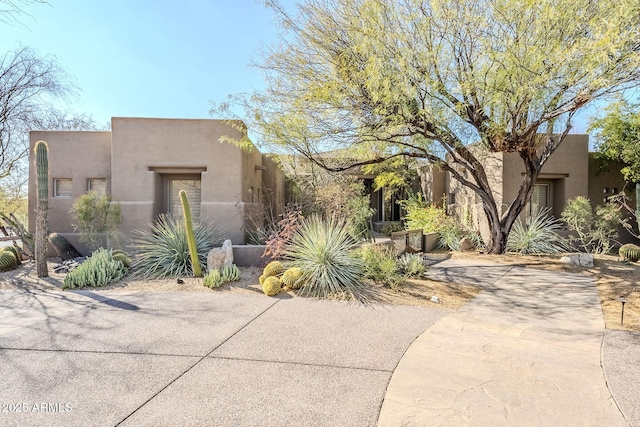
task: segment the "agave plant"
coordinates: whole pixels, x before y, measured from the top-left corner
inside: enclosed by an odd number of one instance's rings
[[[155,223],[149,225],[149,230],[145,231],[135,230],[131,245],[135,253],[132,267],[136,274],[143,277],[158,278],[189,276],[193,275],[189,249],[184,222],[169,215],[160,215]],[[222,230],[212,221],[202,220],[194,224],[194,233],[199,260],[202,265],[206,265],[206,258],[209,251],[222,241]]]
[[[554,254],[567,251],[568,247],[565,239],[555,231],[562,229],[562,223],[558,220],[548,215],[549,209],[537,211],[531,218],[530,224],[526,227],[520,220],[515,223],[509,235],[506,248],[507,252],[513,252],[523,254]]]
[[[322,298],[331,295],[345,295],[357,299],[361,297],[360,287],[363,270],[363,262],[351,253],[357,243],[350,234],[348,225],[340,222],[334,218],[324,219],[318,216],[312,216],[303,220],[302,226],[298,229],[291,242],[283,253],[285,259],[289,261],[288,265],[299,268],[302,272],[300,294]]]

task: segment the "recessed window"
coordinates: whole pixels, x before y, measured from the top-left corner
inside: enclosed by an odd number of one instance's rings
[[[106,180],[105,178],[90,178],[87,182],[88,191],[93,191],[97,194],[101,196],[107,195],[106,194],[106,189],[107,185]]]
[[[54,197],[73,197],[73,186],[72,179],[68,178],[64,178],[60,179],[54,179]]]
[[[449,195],[449,204],[452,205],[456,204],[456,194],[454,192],[450,192]]]

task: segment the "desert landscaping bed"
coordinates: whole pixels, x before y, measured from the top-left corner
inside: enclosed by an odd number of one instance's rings
[[[553,271],[586,274],[595,278],[605,322],[607,328],[640,331],[640,265],[636,263],[621,263],[616,256],[606,255],[595,255],[593,269],[563,264],[558,256],[489,255],[476,252],[452,252],[447,255],[456,258],[464,258]],[[373,303],[409,305],[448,309],[457,309],[479,293],[481,289],[471,286],[454,283],[446,283],[429,280],[410,279],[397,290],[372,284],[367,284],[364,292],[368,302]],[[212,290],[202,285],[202,279],[184,278],[180,285],[175,279],[144,279],[129,275],[119,282],[94,290],[151,291],[233,292],[263,294],[258,279],[262,270],[256,267],[241,267],[241,281],[226,283],[217,289]],[[0,289],[23,289],[60,290],[65,274],[52,273],[55,262],[49,262],[50,277],[42,279],[37,278],[33,262],[25,262],[19,269],[0,274]],[[620,325],[621,305],[619,297],[623,297],[628,301],[625,305],[625,325]],[[438,297],[440,303],[434,303],[431,299],[434,295]]]
[[[408,279],[405,284],[396,290],[373,284],[365,284],[364,293],[367,303],[395,304],[421,306],[433,308],[456,309],[460,307],[479,293],[480,289],[472,286],[453,283],[446,283],[429,280],[415,279]],[[183,278],[181,283],[177,283],[177,279],[143,279],[130,274],[120,281],[100,288],[92,288],[93,291],[110,290],[133,291],[179,291],[202,292],[231,292],[260,294],[267,298],[263,293],[259,280],[262,269],[257,267],[241,267],[241,277],[239,281],[227,283],[213,290],[203,286],[203,280],[194,278]],[[0,273],[0,289],[21,289],[60,290],[66,274],[53,272],[53,267],[57,262],[49,262],[50,277],[39,279],[36,274],[34,262],[24,262],[20,268],[9,272]],[[430,299],[436,295],[439,302],[434,302]],[[288,294],[294,296],[293,291]]]

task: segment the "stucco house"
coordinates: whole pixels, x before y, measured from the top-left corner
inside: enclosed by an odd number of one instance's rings
[[[604,204],[607,198],[621,191],[625,183],[618,167],[613,166],[606,170],[600,168],[594,154],[589,152],[589,135],[572,134],[568,136],[543,166],[541,173],[535,184],[531,202],[522,213],[520,219],[525,223],[535,210],[548,208],[554,217],[559,218],[568,200],[581,196],[589,198],[593,206]],[[447,173],[431,165],[423,176],[428,198],[441,207],[445,201],[450,214],[455,214],[462,218],[466,217],[476,225],[486,239],[488,232],[488,228],[479,197],[471,190],[463,186]],[[475,154],[481,159],[489,177],[496,201],[504,212],[516,196],[525,172],[524,166],[517,153],[489,153],[476,150]],[[631,193],[632,203],[635,203],[635,196]],[[627,237],[623,232],[623,240]]]
[[[187,191],[193,217],[213,219],[226,229],[226,236],[235,244],[243,244],[251,223],[247,217],[263,213],[264,203],[270,203],[272,212],[280,213],[284,204],[284,177],[275,164],[257,150],[246,152],[231,144],[218,142],[223,135],[238,139],[241,132],[222,120],[197,119],[112,118],[110,131],[32,131],[30,135],[31,157],[36,141],[45,141],[49,148],[49,219],[50,231],[62,234],[81,250],[86,250],[78,241],[79,235],[74,229],[72,217],[69,212],[75,199],[90,190],[109,195],[121,205],[123,219],[119,231],[125,244],[135,229],[143,229],[162,212],[182,216],[178,192],[183,189]],[[29,227],[32,232],[35,228],[36,183],[33,159],[30,159],[29,186]]]

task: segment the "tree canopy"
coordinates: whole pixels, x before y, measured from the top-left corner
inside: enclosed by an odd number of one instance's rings
[[[640,77],[640,9],[638,0],[550,0],[528,1],[506,0],[305,0],[293,15],[275,2],[271,5],[284,31],[281,42],[266,52],[257,65],[264,70],[266,88],[249,96],[234,96],[230,102],[246,106],[245,119],[265,144],[290,148],[332,171],[379,163],[402,156],[434,162],[479,195],[491,230],[488,252],[503,252],[510,228],[530,197],[541,168],[570,131],[572,117],[587,104],[638,84]],[[467,146],[473,142],[489,152],[515,152],[521,157],[526,172],[518,194],[505,211],[499,208],[481,158]],[[345,149],[345,156],[322,156],[323,151]]]

